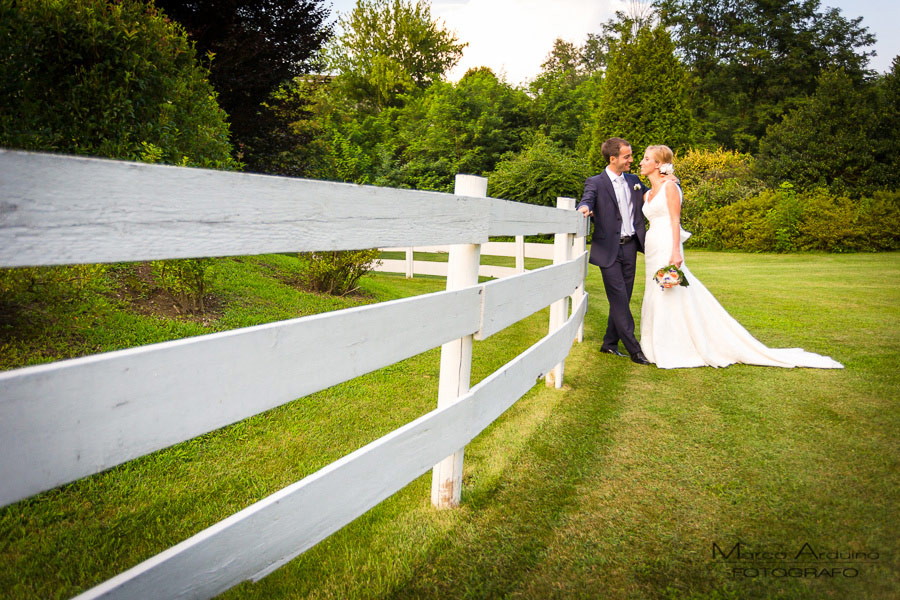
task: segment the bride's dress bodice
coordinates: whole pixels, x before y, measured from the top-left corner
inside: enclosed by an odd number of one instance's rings
[[[681,267],[689,284],[663,290],[652,280],[657,270],[669,264],[674,247],[673,230],[665,187],[675,183],[665,182],[643,205],[643,212],[650,224],[645,240],[645,289],[641,312],[641,347],[647,358],[661,368],[695,367],[708,365],[720,367],[738,363],[785,367],[804,366],[822,368],[842,368],[840,364],[830,358],[798,349],[770,349],[757,340],[731,316],[683,263]],[[683,243],[691,235],[679,227],[678,247],[683,258]],[[676,184],[680,202],[681,191]]]

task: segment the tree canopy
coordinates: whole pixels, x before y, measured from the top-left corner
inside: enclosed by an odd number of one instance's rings
[[[826,67],[840,67],[855,81],[861,80],[872,52],[866,50],[876,39],[861,23],[862,18],[845,19],[838,9],[820,10],[820,0],[656,0],[662,24],[671,30],[680,56],[695,77],[696,116],[711,125],[716,143],[745,152],[755,152],[768,126],[776,122],[801,99],[815,91],[817,75]]]
[[[597,169],[603,168],[605,162],[600,152],[600,145],[609,137],[622,137],[631,142],[636,157],[640,157],[645,147],[652,144],[666,144],[676,151],[686,148],[700,140],[697,124],[693,116],[690,95],[688,74],[675,55],[672,41],[664,27],[645,24],[634,27],[634,21],[623,19],[620,26],[620,37],[612,42],[609,64],[599,95],[598,104],[594,117],[590,162]]]
[[[275,112],[263,105],[278,87],[295,76],[320,70],[320,48],[331,36],[331,27],[327,22],[330,12],[322,0],[155,0],[155,4],[169,17],[183,25],[194,42],[199,56],[210,58],[210,81],[219,94],[219,103],[229,116],[234,141],[250,170],[272,172],[270,165],[277,154],[294,146],[298,142]]]
[[[136,159],[234,169],[225,115],[217,104],[215,94],[181,26],[167,21],[150,5],[132,0],[111,3],[104,0],[0,0],[0,83],[0,144],[17,148],[85,154],[115,158]]]
[[[338,20],[338,26],[341,32],[328,46],[327,56],[329,69],[337,74],[345,93],[357,102],[379,108],[395,104],[403,94],[422,90],[441,79],[443,75],[459,61],[465,44],[459,43],[454,33],[447,30],[431,16],[430,2],[421,0],[358,0],[352,11]]]

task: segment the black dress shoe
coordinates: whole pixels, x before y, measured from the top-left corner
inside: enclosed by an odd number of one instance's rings
[[[641,351],[631,354],[631,358],[632,362],[639,364],[645,365],[649,365],[651,364]]]
[[[601,348],[601,352],[604,353],[611,354],[624,357],[626,355],[622,353],[616,348]]]

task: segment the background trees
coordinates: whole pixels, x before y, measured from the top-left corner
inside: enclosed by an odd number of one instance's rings
[[[594,115],[589,160],[596,170],[606,165],[599,148],[605,139],[615,136],[623,137],[631,143],[636,157],[641,157],[645,146],[664,141],[675,151],[685,150],[700,140],[699,127],[692,114],[687,72],[674,55],[674,46],[665,28],[660,25],[640,24],[624,17],[618,29],[619,37],[611,42],[610,56],[603,84],[599,92],[598,107]]]
[[[220,168],[235,168],[225,116],[207,79],[207,71],[196,63],[194,50],[179,25],[168,22],[150,5],[129,1],[110,3],[105,0],[72,0],[53,2],[43,0],[0,1],[0,117],[0,146],[91,155],[135,160],[139,159]]]
[[[458,62],[465,44],[458,42],[454,33],[447,31],[431,17],[430,2],[420,0],[359,0],[350,14],[342,16],[337,23],[342,32],[327,48],[328,69],[338,74],[338,83],[343,93],[356,102],[374,109],[395,105],[402,95],[422,90],[441,79],[444,74]]]
[[[584,178],[603,167],[599,144],[613,134],[630,140],[638,157],[649,143],[665,143],[673,148],[686,195],[683,215],[696,234],[691,243],[704,244],[718,236],[705,216],[732,206],[777,204],[784,223],[792,222],[796,199],[812,193],[824,213],[842,215],[847,202],[884,215],[895,214],[896,196],[878,192],[900,186],[900,57],[885,76],[866,70],[873,37],[858,19],[846,19],[836,9],[820,9],[819,0],[662,0],[604,24],[581,43],[557,39],[535,79],[518,88],[486,68],[473,69],[455,83],[445,80],[466,44],[432,17],[429,0],[358,0],[352,11],[340,17],[334,37],[323,0],[158,0],[166,16],[137,0],[0,1],[0,43],[8,47],[0,64],[0,144],[235,169],[229,136],[248,169],[270,173],[389,186],[448,191],[458,171],[490,177],[492,194],[523,201],[553,204],[557,195],[579,196]],[[199,66],[191,42],[211,72]],[[799,231],[793,224],[772,231]]]
[[[755,152],[768,126],[779,121],[782,115],[815,90],[817,76],[826,67],[840,67],[857,82],[863,78],[874,37],[861,23],[861,18],[847,20],[836,8],[821,11],[819,0],[656,0],[656,4],[663,25],[671,31],[680,57],[695,78],[694,99],[695,116],[711,126],[714,142],[744,152]]]
[[[248,170],[271,173],[299,174],[286,167],[277,156],[306,141],[288,127],[282,118],[284,113],[266,104],[279,86],[297,75],[320,70],[319,51],[323,44],[331,35],[331,27],[325,23],[330,12],[322,0],[155,0],[155,4],[169,17],[184,26],[196,46],[198,55],[211,61],[209,79],[218,93],[219,103],[228,115],[234,144]]]

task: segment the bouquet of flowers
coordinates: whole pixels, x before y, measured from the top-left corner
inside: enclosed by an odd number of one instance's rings
[[[684,274],[679,268],[674,265],[668,265],[659,269],[654,276],[654,280],[660,287],[663,290],[674,287],[679,285],[684,286],[688,286],[689,284]]]

